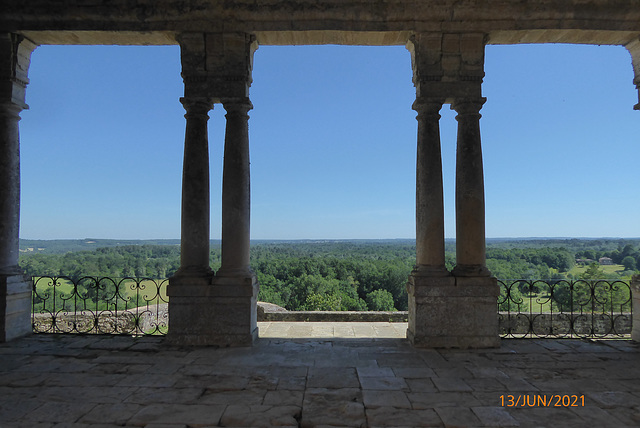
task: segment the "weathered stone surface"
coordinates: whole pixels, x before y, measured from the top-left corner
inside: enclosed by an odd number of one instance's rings
[[[368,322],[382,322],[386,323],[397,322],[407,322],[408,311],[395,311],[391,312],[383,311],[376,312],[354,311],[295,311],[277,310],[271,309],[267,310],[262,307],[263,303],[258,301],[258,321],[289,322]]]
[[[44,422],[73,423],[98,405],[94,403],[70,403],[50,402],[44,404],[36,409],[23,416],[22,421]]]
[[[326,368],[310,368],[308,373],[307,384],[307,388],[332,388],[336,389],[343,388],[358,388],[360,385],[355,369],[351,368],[338,368],[328,367]]]
[[[405,392],[396,390],[381,391],[379,390],[363,390],[363,399],[366,409],[382,407],[389,407],[409,409],[411,408],[411,404],[407,397]]]
[[[367,419],[370,426],[375,427],[438,427],[443,426],[441,419],[433,409],[413,410],[404,410],[391,407],[380,407],[372,409],[367,409]]]
[[[142,406],[137,404],[123,403],[117,403],[113,404],[100,404],[96,406],[79,420],[80,423],[96,424],[105,423],[112,423],[115,425],[121,425],[125,423],[135,414],[140,410]]]
[[[128,421],[128,425],[139,426],[145,426],[150,423],[166,423],[170,424],[181,423],[196,427],[217,426],[226,407],[223,405],[198,405],[176,404],[155,404],[144,407]]]
[[[366,426],[366,420],[361,391],[356,388],[329,389],[325,388],[309,388],[305,392],[301,422],[302,428],[310,428],[322,425],[348,427],[362,427]]]
[[[282,406],[293,406],[302,407],[303,397],[303,391],[283,390],[278,390],[276,391],[268,391],[264,397],[263,404],[273,406],[277,405]]]
[[[408,337],[415,346],[443,348],[476,348],[497,347],[500,343],[498,332],[497,301],[498,289],[495,278],[485,277],[451,277],[439,278],[416,276],[412,275],[409,279],[408,287],[409,299],[409,324]]]
[[[233,427],[252,427],[259,428],[264,427],[266,428],[279,426],[286,427],[298,427],[298,420],[300,417],[301,408],[297,406],[280,406],[258,405],[253,406],[239,405],[229,405],[226,409],[221,419],[222,426]]]
[[[480,421],[470,409],[466,407],[462,408],[450,407],[443,407],[441,408],[435,408],[435,411],[442,420],[445,426],[479,426]]]
[[[496,426],[500,427],[519,426],[519,424],[508,412],[504,407],[473,407],[472,410],[483,426]]]
[[[515,2],[504,0],[471,1],[460,3],[453,0],[412,2],[408,0],[397,0],[375,7],[365,0],[306,2],[301,1],[283,2],[276,0],[218,2],[199,0],[178,7],[171,1],[138,0],[134,2],[119,0],[102,3],[71,2],[60,4],[37,0],[26,3],[16,0],[7,0],[0,25],[8,31],[25,30],[33,38],[35,30],[45,31],[35,41],[39,43],[91,44],[128,43],[137,36],[137,43],[164,44],[175,43],[171,36],[174,31],[208,32],[221,30],[257,32],[260,44],[320,44],[333,43],[366,44],[374,40],[378,44],[402,44],[405,32],[424,31],[440,31],[445,28],[452,32],[469,31],[495,33],[491,38],[494,43],[579,42],[625,44],[639,28],[640,14],[634,1],[593,0],[587,7],[579,0],[558,3],[553,0],[530,2]],[[128,32],[128,38],[96,31],[123,30]],[[62,33],[51,30],[67,30]]]
[[[363,390],[380,390],[378,391],[387,390],[407,390],[409,389],[404,379],[400,377],[391,376],[387,377],[360,377],[360,383]]]
[[[34,336],[0,345],[0,361],[12,367],[0,375],[0,426],[9,428],[34,427],[112,428],[116,426],[165,427],[253,426],[356,427],[481,426],[636,426],[640,420],[640,388],[633,375],[640,348],[631,341],[601,341],[561,340],[558,346],[550,346],[547,340],[508,340],[506,349],[476,350],[426,350],[413,348],[405,341],[380,342],[373,339],[343,342],[304,340],[272,342],[262,340],[254,348],[221,348],[205,347],[187,351],[173,346],[159,353],[134,351],[136,338],[122,338],[119,350],[92,349],[92,337]],[[503,406],[501,396],[566,393],[585,395],[585,406],[563,408]],[[466,392],[407,392],[401,382],[392,390],[363,389],[363,382],[392,378],[391,372],[411,385],[420,381],[445,384],[452,379],[460,379],[474,389]],[[336,371],[356,381],[354,388],[316,388],[306,385],[306,377],[326,374],[330,370]],[[131,367],[149,365],[172,367],[148,376],[154,380],[146,382]],[[359,367],[362,360],[404,362],[414,367],[383,366]],[[205,375],[194,375],[184,370],[195,363],[209,367]],[[167,387],[116,386],[132,376],[134,381]],[[343,367],[315,367],[326,359],[341,360]],[[58,373],[60,369],[79,361],[78,372]],[[296,389],[276,389],[287,385],[290,378],[297,378]],[[287,361],[287,365],[263,364],[264,361]],[[73,357],[65,353],[76,340]],[[524,389],[506,392],[507,385]],[[544,390],[529,391],[534,383]],[[627,379],[620,372],[629,367]],[[122,367],[119,371],[111,370],[117,363]],[[438,367],[431,369],[430,362],[437,362]],[[495,390],[502,383],[506,391]],[[184,366],[174,370],[181,360]],[[453,377],[457,370],[462,377]],[[219,389],[207,389],[208,384]]]
[[[432,379],[432,381],[438,390],[444,392],[463,392],[472,391],[472,389],[463,379],[454,377],[437,377]]]
[[[137,388],[134,394],[127,398],[127,402],[139,404],[164,403],[184,404],[195,401],[202,396],[204,389],[200,388],[166,388],[144,387],[142,388]]]
[[[469,392],[411,392],[406,394],[414,409],[429,409],[453,406],[458,406],[458,403],[464,403],[469,406],[480,406],[483,404]]]

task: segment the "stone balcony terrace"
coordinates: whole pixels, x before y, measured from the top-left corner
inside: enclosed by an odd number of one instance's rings
[[[634,427],[640,425],[640,345],[629,340],[503,339],[500,348],[476,350],[438,350],[413,348],[404,337],[406,323],[314,323],[262,322],[257,345],[243,348],[179,347],[166,345],[165,338],[86,335],[34,335],[0,345],[0,427],[110,427],[123,426],[157,428],[231,426],[349,427],[492,426]]]

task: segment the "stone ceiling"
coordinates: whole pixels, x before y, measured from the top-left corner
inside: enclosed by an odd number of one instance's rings
[[[473,32],[486,34],[488,44],[547,43],[628,44],[640,40],[640,0],[544,0],[532,1],[498,0],[242,0],[235,1],[189,0],[4,0],[0,25],[5,31],[21,33],[37,44],[126,44],[157,45],[176,44],[175,35],[181,32],[245,32],[255,34],[260,45],[321,44],[380,45],[404,45],[410,34],[420,32]]]

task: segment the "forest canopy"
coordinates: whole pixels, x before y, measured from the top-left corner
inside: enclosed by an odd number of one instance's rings
[[[360,241],[269,241],[252,242],[251,265],[260,284],[259,300],[273,303],[291,310],[407,310],[406,281],[415,263],[415,243],[410,240]],[[487,240],[487,266],[497,279],[539,279],[549,281],[585,278],[617,279],[628,278],[640,264],[640,240]],[[21,241],[20,266],[31,276],[67,276],[75,279],[84,276],[113,277],[143,277],[162,279],[172,276],[179,267],[180,247],[175,240],[170,242],[154,241],[109,241]],[[220,242],[213,241],[210,256],[211,267],[216,271],[220,265]],[[455,266],[455,242],[448,241],[446,247],[446,263],[449,270]],[[597,262],[602,257],[610,258],[612,263],[621,267],[615,271],[604,271]],[[576,260],[591,266],[576,271]]]

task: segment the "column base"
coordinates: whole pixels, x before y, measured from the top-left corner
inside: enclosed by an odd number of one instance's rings
[[[415,347],[442,348],[491,348],[500,346],[498,323],[497,298],[499,290],[496,279],[491,277],[427,277],[410,275],[407,287],[409,299],[409,322],[407,337]]]
[[[452,271],[452,275],[459,277],[490,277],[491,274],[488,268],[484,265],[456,265]]]
[[[257,319],[257,304],[258,284],[255,276],[241,277],[227,277],[209,276],[200,278],[175,276],[171,278],[168,291],[169,297],[169,331],[166,338],[170,343],[178,345],[213,346],[227,347],[232,346],[251,346],[258,336]]]
[[[410,276],[419,277],[447,277],[451,276],[451,274],[444,265],[440,266],[424,265],[416,265],[412,271]]]
[[[31,318],[32,306],[32,293],[33,285],[31,277],[21,274],[16,275],[0,275],[0,342],[7,342],[14,339],[28,335],[32,333],[32,322]]]

